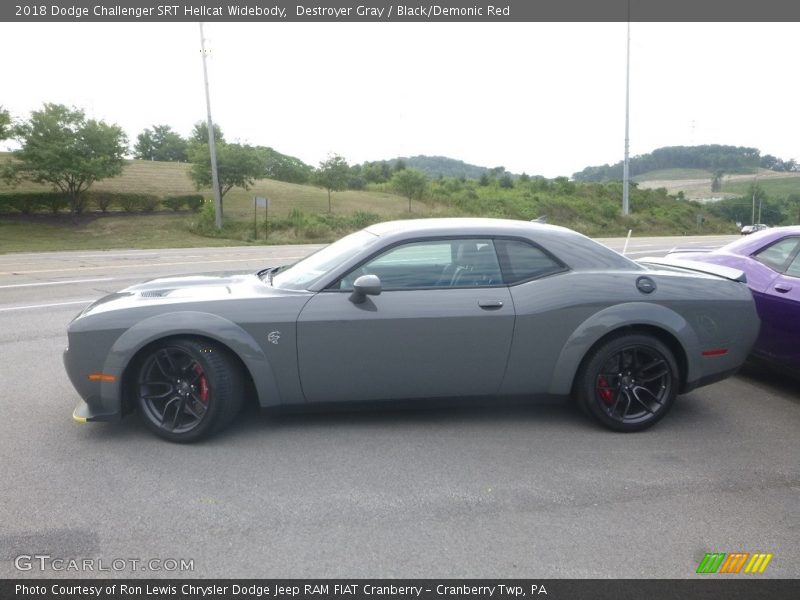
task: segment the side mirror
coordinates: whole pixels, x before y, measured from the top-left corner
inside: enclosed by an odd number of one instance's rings
[[[381,281],[377,275],[369,274],[360,276],[356,279],[353,285],[353,291],[349,299],[349,300],[355,304],[360,304],[365,301],[367,295],[380,295],[382,290]]]

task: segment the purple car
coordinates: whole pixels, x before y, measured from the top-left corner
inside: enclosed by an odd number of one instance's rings
[[[761,323],[760,333],[752,352],[755,357],[766,360],[773,365],[800,376],[800,225],[767,229],[754,233],[715,250],[698,250],[676,249],[669,253],[670,258],[711,263],[731,267],[745,272],[748,284],[753,294]]]

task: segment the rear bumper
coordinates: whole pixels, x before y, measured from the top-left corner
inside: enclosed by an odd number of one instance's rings
[[[697,388],[712,384],[723,380],[736,374],[739,370],[740,366],[728,369],[723,371],[719,371],[705,376],[693,382],[688,382],[681,388],[680,393],[682,394],[687,393]]]

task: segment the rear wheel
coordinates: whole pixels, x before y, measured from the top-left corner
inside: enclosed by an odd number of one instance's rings
[[[148,352],[139,364],[136,394],[138,405],[146,425],[159,436],[174,442],[191,442],[221,430],[233,420],[241,407],[243,392],[242,380],[237,363],[227,352],[215,344],[192,338],[177,338],[165,341]]]
[[[576,383],[577,399],[583,410],[609,428],[618,431],[629,432],[643,430],[655,424],[668,412],[675,400],[679,383],[677,363],[671,351],[660,340],[648,335],[636,334],[621,336],[610,340],[593,350],[580,369]]]

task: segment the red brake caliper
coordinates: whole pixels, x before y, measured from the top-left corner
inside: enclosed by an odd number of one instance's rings
[[[208,404],[209,394],[209,389],[207,379],[199,365],[196,365],[194,371],[199,377],[199,398],[203,404]]]
[[[610,406],[613,402],[613,392],[610,388],[610,385],[608,381],[605,376],[599,376],[597,386],[597,391],[604,403]]]

